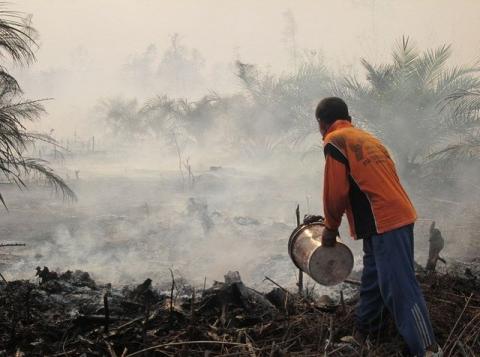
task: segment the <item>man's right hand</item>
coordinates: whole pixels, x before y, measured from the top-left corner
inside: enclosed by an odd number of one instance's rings
[[[338,231],[336,230],[331,230],[326,227],[325,227],[322,233],[322,238],[321,240],[322,246],[327,247],[331,247],[335,246],[336,242],[336,239],[338,235]]]
[[[310,224],[316,222],[322,222],[324,221],[324,217],[320,215],[312,215],[308,214],[306,215],[305,215],[303,220],[303,224]]]

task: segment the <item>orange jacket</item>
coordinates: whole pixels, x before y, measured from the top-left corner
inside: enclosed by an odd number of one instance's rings
[[[337,230],[341,222],[342,215],[346,212],[350,227],[351,233],[354,238],[365,238],[375,234],[379,234],[413,223],[416,219],[416,212],[410,200],[400,182],[393,162],[387,150],[379,140],[372,135],[352,125],[350,121],[344,120],[338,120],[331,125],[324,137],[324,151],[326,159],[324,181],[324,194],[323,198],[325,221],[326,226],[330,229]]]

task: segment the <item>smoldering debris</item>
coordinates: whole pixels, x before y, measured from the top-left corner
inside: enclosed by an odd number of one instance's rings
[[[11,202],[15,214],[0,217],[2,238],[8,240],[21,239],[28,246],[4,249],[0,253],[11,253],[4,269],[7,279],[31,278],[36,266],[47,266],[62,270],[71,269],[81,269],[89,271],[96,280],[118,284],[127,284],[148,276],[158,283],[165,277],[160,273],[174,267],[190,280],[221,279],[225,270],[231,269],[238,270],[254,285],[262,282],[264,273],[285,285],[294,283],[295,270],[288,257],[285,239],[293,228],[292,200],[290,190],[288,196],[281,193],[288,192],[278,180],[269,179],[271,193],[265,191],[263,183],[265,179],[249,172],[245,173],[224,168],[217,175],[228,189],[207,188],[208,179],[203,177],[202,187],[188,192],[176,191],[171,188],[179,180],[176,174],[166,174],[160,178],[139,177],[129,178],[114,177],[85,179],[77,183],[75,187],[82,199],[77,205],[66,206],[44,199],[47,193],[31,190],[28,201],[21,197]],[[276,256],[275,265],[264,271],[259,267]],[[244,188],[245,176],[250,184],[248,190]],[[42,214],[35,213],[42,209]]]
[[[372,356],[399,355],[405,348],[390,319],[386,327],[379,335],[370,337],[362,352],[355,347],[340,341],[341,337],[352,333],[354,321],[354,309],[358,294],[343,299],[334,299],[327,296],[318,297],[310,291],[301,296],[288,290],[266,276],[265,288],[273,288],[269,293],[263,294],[245,285],[238,272],[228,272],[224,282],[215,282],[211,287],[198,289],[177,280],[172,271],[170,286],[160,290],[153,287],[152,280],[147,278],[141,285],[118,288],[107,284],[101,285],[93,281],[88,273],[80,271],[48,274],[39,284],[24,280],[0,282],[0,355],[33,356],[138,356],[142,355],[197,356],[315,356],[326,354],[330,356],[357,356],[362,353]],[[418,275],[429,308],[437,337],[447,356],[462,355],[471,356],[480,354],[480,280],[469,268],[469,274],[453,275],[432,273]],[[40,272],[50,271],[45,266]]]

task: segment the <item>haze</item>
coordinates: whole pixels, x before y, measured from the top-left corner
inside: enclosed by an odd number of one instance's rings
[[[122,94],[139,96],[126,83],[119,80],[118,73],[131,57],[144,53],[149,45],[155,44],[159,53],[168,48],[171,34],[178,33],[184,45],[198,50],[205,60],[209,80],[203,84],[205,91],[237,88],[230,79],[232,69],[229,65],[236,59],[270,68],[277,73],[288,70],[291,65],[285,51],[285,12],[291,10],[297,26],[296,40],[298,48],[320,52],[329,68],[342,73],[357,72],[360,57],[366,57],[375,63],[389,57],[393,43],[403,35],[412,36],[419,47],[436,46],[445,43],[453,43],[454,51],[452,61],[458,63],[472,63],[478,59],[480,40],[476,35],[480,29],[480,3],[475,0],[450,1],[446,0],[367,1],[351,0],[329,1],[289,1],[281,0],[251,1],[197,0],[161,1],[145,0],[127,1],[121,0],[47,1],[25,0],[13,2],[12,6],[17,10],[33,14],[33,24],[40,34],[37,62],[22,73],[22,83],[29,97],[48,97],[56,99],[47,106],[50,114],[41,124],[48,129],[52,127],[61,132],[72,128],[72,118],[77,122],[84,122],[87,112],[85,106],[90,106],[100,97]],[[71,71],[78,75],[77,81],[62,80],[62,76],[46,84],[42,83],[38,74],[53,71]],[[192,93],[185,92],[181,96],[189,97]],[[79,123],[80,130],[89,130]],[[70,118],[66,125],[65,116]]]
[[[404,183],[421,216],[417,226],[417,261],[425,260],[429,224],[435,220],[447,239],[446,259],[478,255],[478,157],[458,162],[430,160],[430,155],[445,148],[466,133],[478,133],[478,124],[449,125],[437,107],[446,98],[437,95],[436,81],[456,66],[477,66],[480,53],[480,2],[475,0],[341,1],[216,1],[23,0],[5,6],[32,15],[32,25],[38,32],[37,61],[28,67],[6,65],[22,86],[25,98],[50,98],[45,104],[47,112],[28,128],[49,134],[61,144],[60,149],[39,143],[28,154],[46,160],[78,195],[77,203],[66,203],[52,195],[40,177],[29,177],[30,191],[21,192],[13,185],[4,185],[1,192],[9,206],[9,213],[0,215],[0,232],[5,239],[26,242],[28,248],[15,250],[4,275],[33,277],[34,267],[46,265],[58,270],[79,269],[88,271],[101,281],[128,282],[151,278],[158,282],[171,279],[167,269],[172,267],[192,281],[221,278],[227,270],[237,270],[254,285],[262,283],[266,274],[287,286],[294,286],[296,270],[288,256],[286,243],[295,224],[294,209],[300,203],[302,213],[321,213],[323,154],[313,112],[319,99],[345,89],[345,77],[353,76],[373,90],[365,97],[362,90],[350,92],[354,121],[381,136],[392,151]],[[361,64],[361,57],[373,64],[391,64],[392,52],[403,36],[416,46],[419,58],[445,43],[453,45],[438,66],[418,66],[433,71],[431,82],[420,84],[425,101],[417,103],[418,83],[408,80],[392,88],[390,100],[372,105],[379,96]],[[345,239],[356,255],[359,269],[361,244]],[[479,71],[473,67],[466,75],[475,84]],[[349,235],[344,223],[341,236]]]

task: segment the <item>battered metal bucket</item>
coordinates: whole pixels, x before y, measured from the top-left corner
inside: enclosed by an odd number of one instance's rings
[[[353,268],[354,259],[351,250],[337,238],[337,242],[334,247],[322,247],[321,242],[321,238],[324,227],[323,223],[319,222],[300,226],[295,229],[290,237],[288,247],[289,255],[296,266],[321,285],[329,286],[338,284],[344,281],[350,274]]]

